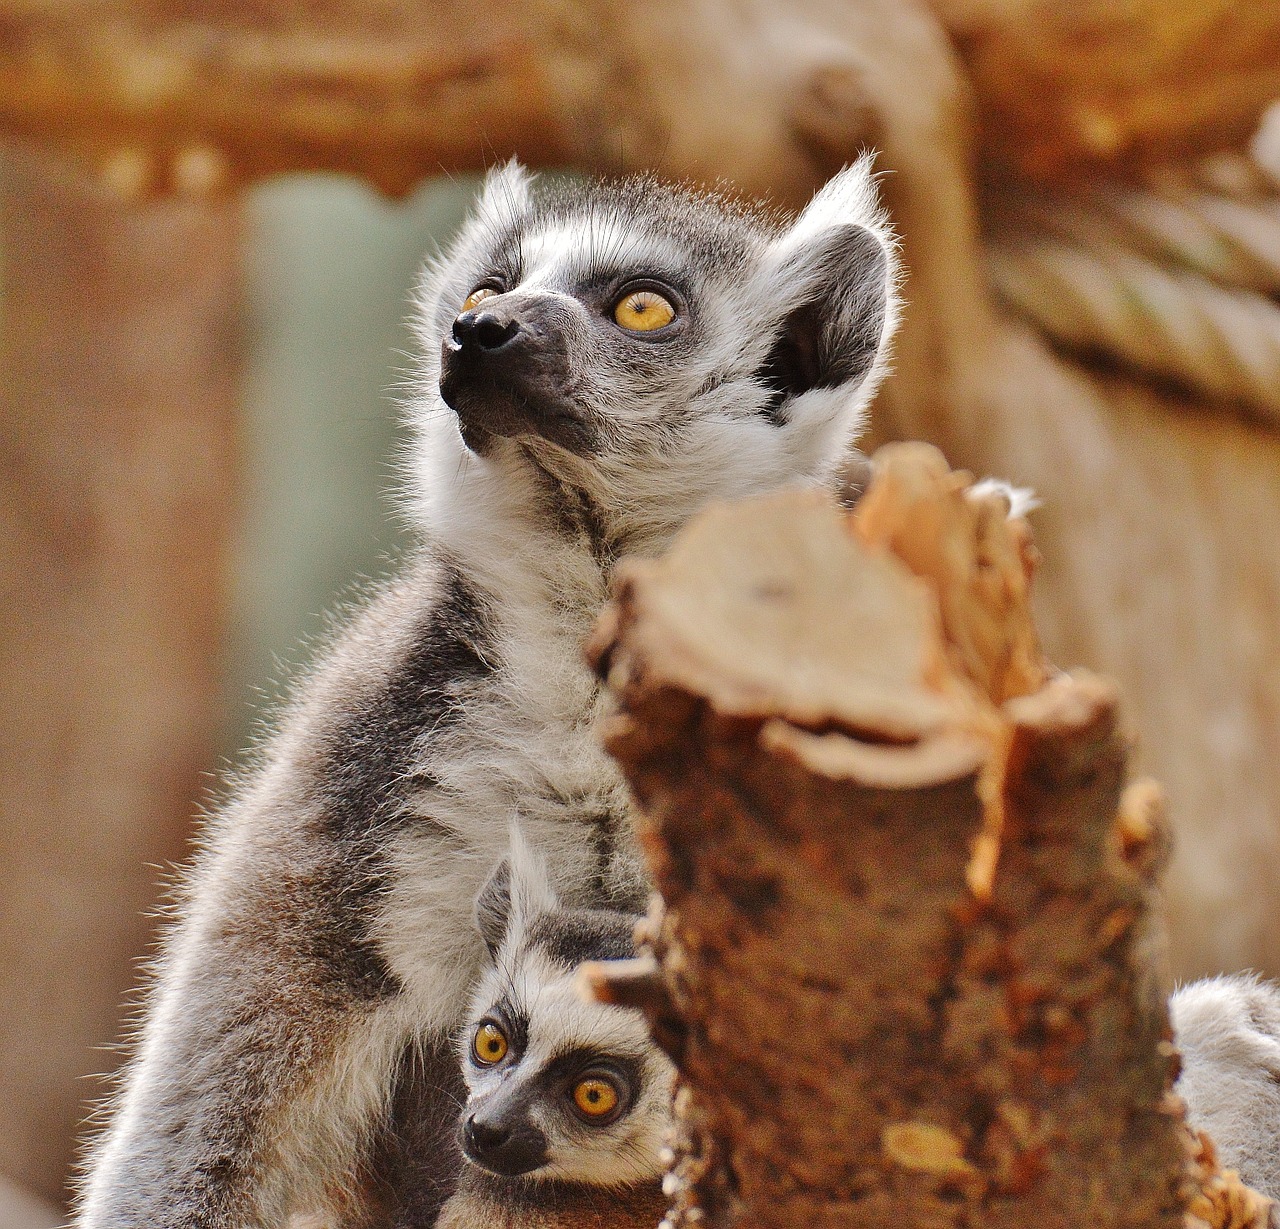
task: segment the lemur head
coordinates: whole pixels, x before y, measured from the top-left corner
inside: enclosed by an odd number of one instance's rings
[[[427,485],[448,488],[464,463],[514,476],[523,468],[589,504],[605,538],[622,545],[676,528],[705,501],[828,479],[836,469],[878,382],[897,311],[895,248],[876,199],[868,158],[833,178],[792,222],[716,195],[641,178],[535,187],[514,162],[489,174],[476,212],[421,285],[419,331],[426,358],[419,418],[426,437]]]
[[[561,907],[537,858],[518,842],[477,898],[476,921],[491,959],[475,993],[460,1045],[468,1097],[459,1132],[463,1151],[470,1162],[496,1175],[617,1187],[656,1178],[660,1172],[659,1153],[670,1114],[673,1067],[652,1041],[642,1016],[635,1010],[584,1001],[575,987],[574,970],[583,961],[625,958],[634,954],[632,935],[637,918],[631,914]]]

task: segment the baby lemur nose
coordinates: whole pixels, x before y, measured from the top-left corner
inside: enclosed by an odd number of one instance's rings
[[[509,1176],[526,1173],[543,1165],[547,1158],[546,1140],[541,1131],[529,1124],[512,1125],[499,1120],[490,1121],[472,1114],[463,1123],[462,1140],[464,1150],[471,1159],[485,1168]]]
[[[521,326],[518,320],[503,321],[491,312],[479,312],[469,311],[461,314],[453,321],[452,332],[454,339],[461,348],[492,351],[499,349],[515,338],[520,331]]]
[[[511,1131],[508,1127],[499,1124],[490,1124],[472,1116],[468,1119],[467,1126],[469,1142],[482,1149],[498,1148],[510,1141]]]

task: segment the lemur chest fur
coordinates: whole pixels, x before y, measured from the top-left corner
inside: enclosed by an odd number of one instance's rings
[[[481,616],[457,630],[469,638],[481,667],[459,682],[449,703],[426,718],[413,762],[404,777],[398,833],[390,854],[390,889],[383,894],[377,928],[389,967],[412,997],[437,993],[442,961],[464,979],[481,953],[468,933],[440,925],[442,912],[462,916],[510,841],[512,825],[554,865],[557,884],[574,903],[641,905],[645,894],[627,820],[627,795],[616,767],[600,746],[599,725],[607,704],[583,657],[583,646],[605,591],[605,578],[598,573],[581,584],[551,587],[510,567],[502,588],[460,574],[448,578],[437,601],[458,604],[456,589],[476,588],[482,597],[470,607]]]

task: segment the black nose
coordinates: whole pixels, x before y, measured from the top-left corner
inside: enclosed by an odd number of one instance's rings
[[[515,320],[503,321],[491,312],[480,312],[468,311],[459,315],[453,322],[452,333],[456,342],[464,349],[471,348],[491,351],[500,349],[514,338],[520,331],[520,322]]]
[[[490,1121],[472,1114],[465,1120],[462,1130],[462,1149],[472,1161],[493,1172],[507,1176],[514,1176],[527,1173],[545,1164],[547,1159],[547,1147],[545,1135],[530,1123],[524,1121],[514,1125],[498,1120]]]
[[[471,1116],[467,1122],[468,1141],[480,1151],[499,1149],[510,1141],[512,1133],[510,1129],[500,1124],[488,1123]]]

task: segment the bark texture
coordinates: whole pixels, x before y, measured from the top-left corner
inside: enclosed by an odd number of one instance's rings
[[[758,1226],[1179,1227],[1210,1181],[1169,1087],[1175,1064],[1150,944],[1152,882],[1167,843],[1158,792],[1144,783],[1123,795],[1126,755],[1114,686],[1090,674],[1053,674],[1038,654],[1026,604],[1033,555],[1024,525],[1007,523],[1002,496],[973,497],[931,449],[904,446],[881,453],[878,478],[851,520],[817,496],[789,496],[707,512],[660,562],[628,564],[593,651],[620,709],[607,741],[625,769],[641,809],[640,835],[665,906],[648,931],[660,967],[588,973],[611,998],[645,1005],[681,1070],[673,1225]],[[1266,1203],[1232,1185],[1246,1218],[1212,1223],[1264,1226]]]

